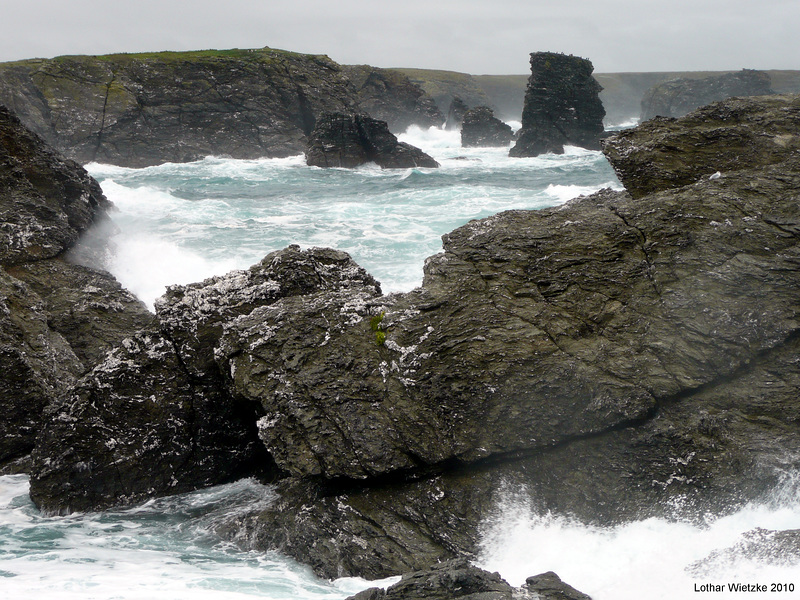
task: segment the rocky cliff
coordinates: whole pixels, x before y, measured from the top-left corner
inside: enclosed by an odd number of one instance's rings
[[[31,451],[45,409],[59,400],[82,375],[94,365],[103,354],[137,329],[153,320],[144,305],[127,292],[107,273],[78,265],[66,260],[68,253],[76,250],[81,236],[85,237],[91,226],[107,219],[106,212],[110,206],[97,183],[77,164],[62,157],[26,128],[6,109],[0,106],[0,372],[0,407],[4,416],[0,424],[0,467],[23,457]]]
[[[599,141],[604,131],[603,120],[605,112],[599,97],[600,86],[592,76],[593,66],[589,60],[557,53],[538,52],[530,54],[531,73],[525,95],[525,101],[522,116],[522,127],[518,133],[516,143],[508,155],[517,157],[534,156],[548,152],[563,153],[565,144],[592,149],[599,149]]]
[[[655,85],[647,90],[642,99],[640,120],[645,121],[656,116],[671,117],[682,116],[697,108],[715,101],[735,96],[760,96],[774,93],[771,87],[771,79],[768,72],[744,69],[741,71],[698,79],[679,78]]]
[[[798,128],[770,136],[786,151],[774,160],[729,163],[719,176],[685,183],[664,176],[657,190],[603,191],[548,210],[506,212],[467,224],[443,237],[444,252],[427,260],[423,287],[405,294],[382,295],[378,283],[341,251],[292,247],[273,253],[252,268],[168,291],[156,304],[158,323],[124,342],[87,375],[76,371],[62,401],[51,405],[35,450],[30,494],[40,506],[51,511],[98,508],[211,483],[223,475],[250,473],[277,479],[278,500],[271,507],[233,517],[218,530],[246,547],[286,551],[327,577],[355,574],[372,578],[423,568],[442,559],[475,553],[483,521],[509,493],[538,508],[603,524],[684,510],[682,517],[727,510],[763,496],[800,467],[800,414],[795,396],[800,383],[800,239]],[[752,99],[746,111],[730,100],[708,108],[709,114],[736,112],[717,126],[718,135],[677,152],[671,145],[651,147],[651,129],[610,139],[607,149],[626,141],[623,157],[672,155],[662,168],[716,170],[721,156],[736,157],[741,131],[783,121],[797,111],[797,97]],[[667,123],[687,136],[700,125],[692,116]],[[622,178],[638,168],[608,153]]]
[[[439,124],[444,120],[422,91],[401,74],[367,67],[344,68],[325,56],[305,55],[266,48],[257,50],[236,50],[60,57],[49,60],[40,59],[0,64],[0,101],[15,111],[24,123],[62,153],[84,164],[92,161],[136,167],[166,162],[185,162],[212,155],[248,158],[285,156],[302,153],[305,141],[322,111],[352,112],[373,110],[402,129],[410,123]]]

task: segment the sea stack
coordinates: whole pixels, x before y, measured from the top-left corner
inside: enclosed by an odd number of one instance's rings
[[[461,143],[463,147],[497,147],[508,146],[513,138],[513,132],[510,126],[495,117],[491,108],[484,106],[479,106],[467,111],[463,118],[461,133]]]
[[[525,96],[521,128],[516,145],[508,152],[511,157],[528,157],[550,152],[559,154],[563,153],[565,145],[573,145],[589,149],[600,149],[600,139],[604,131],[603,120],[605,113],[599,94],[602,88],[592,76],[593,65],[588,59],[552,52],[537,52],[530,55],[531,72]]]

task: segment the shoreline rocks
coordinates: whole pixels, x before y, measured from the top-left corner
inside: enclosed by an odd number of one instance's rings
[[[508,146],[513,139],[514,135],[510,126],[495,117],[492,110],[486,105],[467,110],[462,119],[461,134],[461,146],[466,147],[497,147]]]

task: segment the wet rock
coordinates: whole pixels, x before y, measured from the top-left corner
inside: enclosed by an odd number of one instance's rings
[[[645,92],[641,102],[641,122],[657,116],[668,117],[679,117],[709,103],[735,96],[759,96],[773,94],[770,75],[766,72],[748,69],[737,72],[699,79],[680,78],[656,84]]]
[[[571,586],[563,582],[555,572],[547,572],[539,575],[527,578],[524,589],[540,600],[592,600],[589,596],[577,590]]]
[[[0,465],[28,454],[33,448],[44,408],[65,394],[85,368],[63,337],[48,326],[48,316],[42,299],[25,284],[9,275],[0,267],[0,372],[0,409],[4,417],[0,420]]]
[[[743,533],[740,541],[730,547],[713,551],[705,558],[691,564],[686,570],[694,577],[705,577],[722,567],[729,567],[740,561],[745,561],[749,564],[775,565],[789,567],[796,565],[800,566],[800,530],[769,530],[760,528]]]
[[[514,137],[510,126],[494,117],[493,111],[489,107],[481,106],[469,110],[464,114],[461,131],[461,146],[466,147],[493,147],[508,146]]]
[[[565,144],[591,149],[599,149],[604,130],[603,121],[605,111],[599,98],[600,86],[592,76],[593,66],[589,60],[557,53],[538,52],[530,54],[531,74],[528,83],[522,117],[522,127],[518,133],[516,145],[510,150],[509,155],[515,157],[536,156],[543,153],[563,153]]]
[[[445,129],[451,131],[461,129],[464,117],[469,109],[466,103],[459,97],[454,97],[451,102],[448,111],[447,118],[445,124]]]
[[[800,148],[800,97],[787,95],[755,98],[732,98],[705,106],[679,119],[655,118],[633,129],[620,131],[603,142],[603,151],[626,189],[636,198],[658,191],[696,183],[714,177],[724,177],[733,171],[778,163],[796,154]]]
[[[326,113],[321,116],[309,138],[305,153],[307,164],[311,166],[352,168],[372,161],[384,168],[438,167],[437,162],[419,149],[406,143],[400,142],[389,130],[386,122],[376,120],[364,114],[356,114]]]
[[[109,205],[98,184],[77,164],[60,156],[40,138],[25,128],[11,112],[0,105],[0,221],[0,265],[8,266],[29,261],[55,257],[73,246],[99,215],[104,215]]]
[[[108,351],[118,346],[123,339],[153,324],[155,317],[138,298],[122,287],[116,279],[107,272],[69,263],[61,259],[53,259],[19,265],[9,269],[9,273],[28,284],[41,298],[49,317],[49,326],[64,337],[87,370],[102,361]]]
[[[172,344],[157,332],[149,331],[127,338],[69,392],[62,401],[51,404],[46,410],[34,452],[31,479],[31,498],[41,510],[50,513],[95,510],[221,483],[260,471],[269,477],[271,464],[257,438],[255,427],[259,407],[243,402],[238,402],[221,392],[219,387],[193,379],[182,366]]]
[[[419,600],[423,599],[442,600],[468,599],[473,600],[512,600],[513,588],[496,573],[491,573],[470,565],[467,561],[457,560],[433,565],[429,569],[404,575],[400,581],[385,589],[373,588],[360,592],[347,600]]]

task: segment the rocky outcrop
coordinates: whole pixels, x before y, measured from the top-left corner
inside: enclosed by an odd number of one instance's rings
[[[508,155],[516,157],[536,156],[546,152],[563,153],[565,144],[591,149],[599,149],[600,139],[604,131],[603,121],[605,111],[599,98],[600,86],[592,76],[593,66],[587,59],[550,52],[531,53],[531,75],[528,82],[522,116],[522,127],[518,134],[517,142]]]
[[[439,167],[438,163],[431,157],[416,147],[398,140],[389,130],[386,122],[373,119],[366,115],[360,114],[324,113],[319,119],[316,126],[309,137],[305,153],[308,166],[350,168],[371,162],[377,163],[381,168]]]
[[[352,596],[347,600],[453,600],[461,598],[471,600],[592,600],[588,596],[563,583],[555,573],[550,572],[529,578],[523,588],[515,588],[511,586],[496,573],[491,573],[475,567],[462,560],[454,560],[437,564],[426,570],[407,574],[397,583],[385,589],[371,588]]]
[[[800,147],[800,98],[788,95],[754,98],[734,98],[703,107],[678,120],[667,118],[656,118],[633,129],[621,131],[603,143],[603,151],[626,189],[636,198],[659,191],[691,184],[744,169],[779,163],[796,155]]]
[[[443,123],[444,117],[432,97],[427,94],[417,85],[411,82],[407,76],[397,70],[383,69],[366,65],[342,65],[342,71],[352,83],[360,110],[377,120],[386,121],[390,131],[400,133],[406,131],[412,124],[423,128],[438,127]]]
[[[0,368],[4,375],[0,381],[0,404],[4,417],[0,426],[0,466],[28,454],[33,447],[44,409],[64,396],[80,376],[122,339],[152,319],[143,304],[134,298],[106,273],[65,262],[64,256],[78,247],[78,242],[94,224],[107,219],[106,212],[110,205],[97,184],[79,165],[62,157],[26,128],[5,107],[0,107]]]
[[[235,50],[57,57],[0,64],[0,99],[19,115],[24,123],[62,153],[84,164],[93,161],[132,167],[140,167],[167,162],[186,162],[213,155],[241,158],[276,157],[299,154],[321,111],[347,112],[376,110],[400,129],[413,122],[425,126],[441,117],[430,99],[403,75],[354,67],[346,70],[326,56],[306,55],[267,48],[255,50]]]
[[[494,117],[493,111],[488,107],[482,106],[468,110],[463,117],[461,132],[461,146],[466,147],[495,147],[508,146],[513,138],[513,132],[510,126]]]
[[[796,199],[800,183],[800,157],[795,151],[776,164],[763,164],[640,196],[606,190],[547,210],[506,212],[469,223],[443,237],[443,252],[427,260],[421,289],[383,297],[376,282],[341,252],[292,248],[272,255],[250,270],[171,290],[157,305],[159,337],[135,338],[79,383],[70,398],[49,411],[31,485],[32,495],[53,511],[169,492],[172,480],[147,473],[148,466],[191,481],[207,451],[169,450],[163,420],[176,424],[182,448],[192,439],[216,449],[251,448],[256,433],[266,454],[258,460],[232,461],[240,469],[268,466],[279,477],[276,502],[218,525],[220,532],[249,548],[282,550],[327,577],[354,575],[374,578],[421,569],[444,559],[476,556],[482,527],[508,501],[604,524],[685,510],[683,517],[730,509],[760,498],[800,465],[800,414],[795,395],[800,383],[800,216]],[[155,389],[178,395],[171,412],[195,397],[210,414],[241,408],[219,419],[231,436],[219,446],[208,428],[186,436],[188,417],[167,418],[150,408]],[[155,456],[134,466],[135,438],[153,429],[152,445],[172,461],[161,465]],[[158,487],[139,485],[135,494],[115,482],[123,476],[113,466],[131,464],[135,481],[158,481]],[[119,419],[129,411],[156,419],[126,437]],[[250,433],[231,442],[238,422],[242,431],[249,409]],[[673,126],[695,127],[689,116]]]
[[[470,108],[458,97],[454,97],[450,104],[445,125],[446,130],[452,131],[461,129],[462,123],[465,115]]]
[[[758,96],[772,94],[770,74],[763,71],[744,69],[740,71],[699,79],[681,78],[657,84],[646,91],[641,101],[641,111],[640,120],[645,121],[656,116],[669,117],[679,117],[709,103],[735,96]]]

